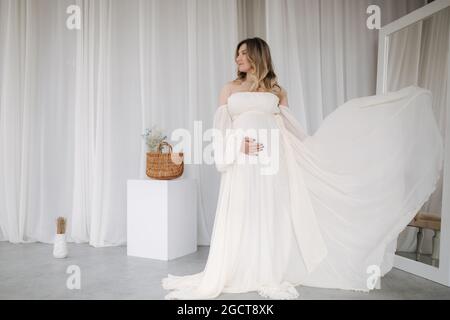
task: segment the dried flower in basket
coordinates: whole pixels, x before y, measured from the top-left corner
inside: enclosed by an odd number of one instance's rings
[[[155,125],[150,129],[147,128],[143,134],[141,136],[143,137],[150,152],[157,152],[159,144],[166,139],[167,139],[167,135],[163,135],[162,130],[158,129]]]

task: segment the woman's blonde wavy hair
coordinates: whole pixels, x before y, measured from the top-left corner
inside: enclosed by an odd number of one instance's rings
[[[240,41],[236,48],[235,55],[235,60],[239,54],[239,48],[245,43],[247,47],[247,57],[254,72],[245,72],[237,71],[237,78],[233,81],[236,82],[247,80],[251,83],[250,90],[248,91],[266,91],[275,93],[281,100],[282,90],[277,81],[277,77],[274,71],[269,46],[263,39],[257,37],[253,38],[248,38]]]

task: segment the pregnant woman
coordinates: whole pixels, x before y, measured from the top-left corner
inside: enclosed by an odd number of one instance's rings
[[[237,78],[223,87],[214,119],[215,134],[213,141],[216,168],[221,174],[220,188],[208,259],[203,272],[190,275],[170,275],[162,280],[163,287],[170,291],[165,299],[203,299],[216,297],[222,293],[238,293],[256,291],[262,296],[277,299],[293,299],[298,298],[297,285],[369,292],[384,274],[392,269],[397,237],[412,219],[434,190],[442,169],[443,142],[431,108],[431,92],[414,85],[386,94],[353,99],[340,106],[324,120],[314,135],[308,136],[289,109],[286,92],[278,83],[272,65],[269,47],[260,37],[241,41],[236,47]]]

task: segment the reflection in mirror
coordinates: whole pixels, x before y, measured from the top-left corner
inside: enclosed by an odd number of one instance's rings
[[[395,91],[410,85],[415,85],[431,90],[433,97],[432,107],[442,135],[445,139],[445,130],[447,86],[448,76],[447,71],[450,24],[450,7],[447,8],[390,35],[389,40],[388,62],[387,67],[387,91]],[[396,254],[437,267],[439,267],[439,256],[441,221],[443,172],[435,190],[403,232],[399,235]]]

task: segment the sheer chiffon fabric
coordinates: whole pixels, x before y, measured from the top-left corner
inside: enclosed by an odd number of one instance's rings
[[[217,297],[222,293],[236,293],[256,291],[262,296],[275,299],[294,299],[300,297],[295,287],[299,285],[369,292],[374,287],[374,275],[382,276],[392,269],[397,236],[406,226],[435,189],[442,168],[443,156],[443,142],[431,107],[432,95],[430,91],[416,86],[409,86],[395,92],[353,99],[340,106],[327,117],[314,135],[308,136],[288,107],[281,105],[277,96],[268,92],[237,92],[228,97],[228,103],[219,107],[214,116],[215,135],[213,142],[216,169],[221,173],[220,188],[209,254],[204,270],[197,274],[178,276],[170,274],[161,281],[164,288],[172,291],[166,295],[165,299],[204,299]],[[240,141],[245,136],[252,137],[266,146],[257,156],[249,156],[239,151]]]

